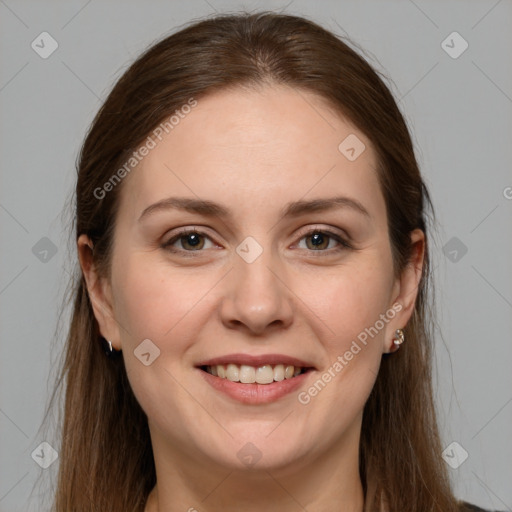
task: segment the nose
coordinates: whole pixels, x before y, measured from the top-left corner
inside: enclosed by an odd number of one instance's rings
[[[237,329],[245,331],[248,335],[264,335],[268,333],[285,329],[290,326],[293,320],[293,294],[286,283],[283,269],[272,256],[271,252],[266,250],[254,261],[249,263],[237,255],[235,255],[234,267],[227,277],[225,284],[225,289],[220,307],[220,315],[224,326],[230,329]]]

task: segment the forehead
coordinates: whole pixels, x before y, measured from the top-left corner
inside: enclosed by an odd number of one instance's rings
[[[235,89],[219,91],[198,100],[195,106],[176,118],[172,128],[158,138],[151,134],[155,145],[130,174],[123,186],[121,211],[135,216],[151,203],[166,197],[180,195],[214,200],[221,203],[237,205],[239,209],[263,209],[268,212],[268,207],[306,197],[312,199],[338,193],[355,196],[362,201],[366,200],[377,215],[384,206],[376,174],[376,159],[370,141],[346,119],[331,109],[325,100],[311,93],[282,86],[267,86],[257,90]],[[358,152],[365,148],[355,160],[350,160],[345,152],[347,144],[342,141],[346,141]]]

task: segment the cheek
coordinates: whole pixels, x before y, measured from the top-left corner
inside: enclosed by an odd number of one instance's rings
[[[324,322],[329,341],[329,351],[338,354],[348,350],[353,340],[364,339],[364,333],[379,321],[381,315],[386,313],[390,306],[389,302],[391,283],[387,270],[383,268],[384,264],[375,264],[346,267],[322,279],[323,285],[316,281],[318,286],[313,293],[311,287],[303,292],[303,296],[309,297],[308,304]],[[386,323],[378,322],[378,336],[372,329],[374,340],[385,334]]]
[[[170,266],[155,262],[155,258],[149,258],[143,254],[126,260],[119,265],[116,293],[116,318],[126,331],[120,336],[128,336],[130,343],[147,338],[162,342],[164,338],[173,337],[172,333],[180,330],[186,318],[200,301],[206,290],[212,288],[215,282],[212,276],[195,276],[192,271],[175,269]]]
[[[205,282],[204,277],[177,270],[148,257],[147,253],[134,255],[116,263],[112,277],[115,295],[115,309],[116,319],[120,325],[123,355],[130,385],[139,403],[147,415],[159,424],[163,429],[171,427],[179,431],[181,422],[192,421],[197,412],[195,402],[190,400],[190,393],[195,397],[198,393],[194,387],[194,381],[187,383],[186,392],[180,382],[180,367],[184,355],[197,338],[196,334],[201,328],[197,315],[206,286],[212,287],[215,282],[211,276],[212,283]],[[138,357],[149,351],[148,364]],[[148,338],[154,345],[149,344],[141,345]],[[144,352],[137,348],[144,346]]]
[[[323,426],[326,438],[348,428],[351,422],[361,413],[374,384],[378,373],[382,355],[382,345],[385,338],[387,323],[381,319],[383,314],[388,322],[392,316],[385,317],[388,310],[389,283],[381,269],[366,268],[360,272],[355,269],[350,269],[326,280],[325,292],[320,299],[320,294],[315,294],[316,299],[311,298],[307,305],[323,320],[326,327],[322,342],[326,355],[325,364],[318,373],[317,379],[298,396],[299,401],[304,407],[306,413],[316,417],[313,421]]]

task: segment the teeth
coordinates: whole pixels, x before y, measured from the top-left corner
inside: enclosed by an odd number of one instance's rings
[[[237,365],[231,363],[227,365],[221,365],[207,366],[206,371],[211,374],[220,378],[225,378],[233,382],[267,384],[269,384],[275,381],[277,382],[295,377],[301,374],[304,369],[300,367],[296,367],[292,365],[287,365],[279,364],[274,366],[270,365],[265,365],[257,367],[246,365]]]
[[[255,372],[255,379],[257,383],[262,384],[268,384],[274,382],[274,373],[273,369],[271,365],[263,365],[265,366],[258,367]]]
[[[284,365],[280,364],[274,367],[274,375],[273,379],[276,381],[280,381],[284,380],[285,376],[285,372]]]
[[[234,382],[238,382],[239,380],[239,368],[237,365],[233,364],[228,364],[226,370],[226,378],[231,381]]]
[[[245,365],[241,365],[239,374],[239,378],[240,382],[245,383],[254,383],[256,380],[256,372],[254,367]]]
[[[286,366],[285,371],[285,378],[288,379],[293,377],[294,373],[294,366]]]

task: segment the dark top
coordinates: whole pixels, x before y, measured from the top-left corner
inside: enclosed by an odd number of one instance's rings
[[[469,503],[465,502],[460,502],[460,512],[492,512],[481,508]],[[498,512],[499,511],[495,511],[493,512]]]

